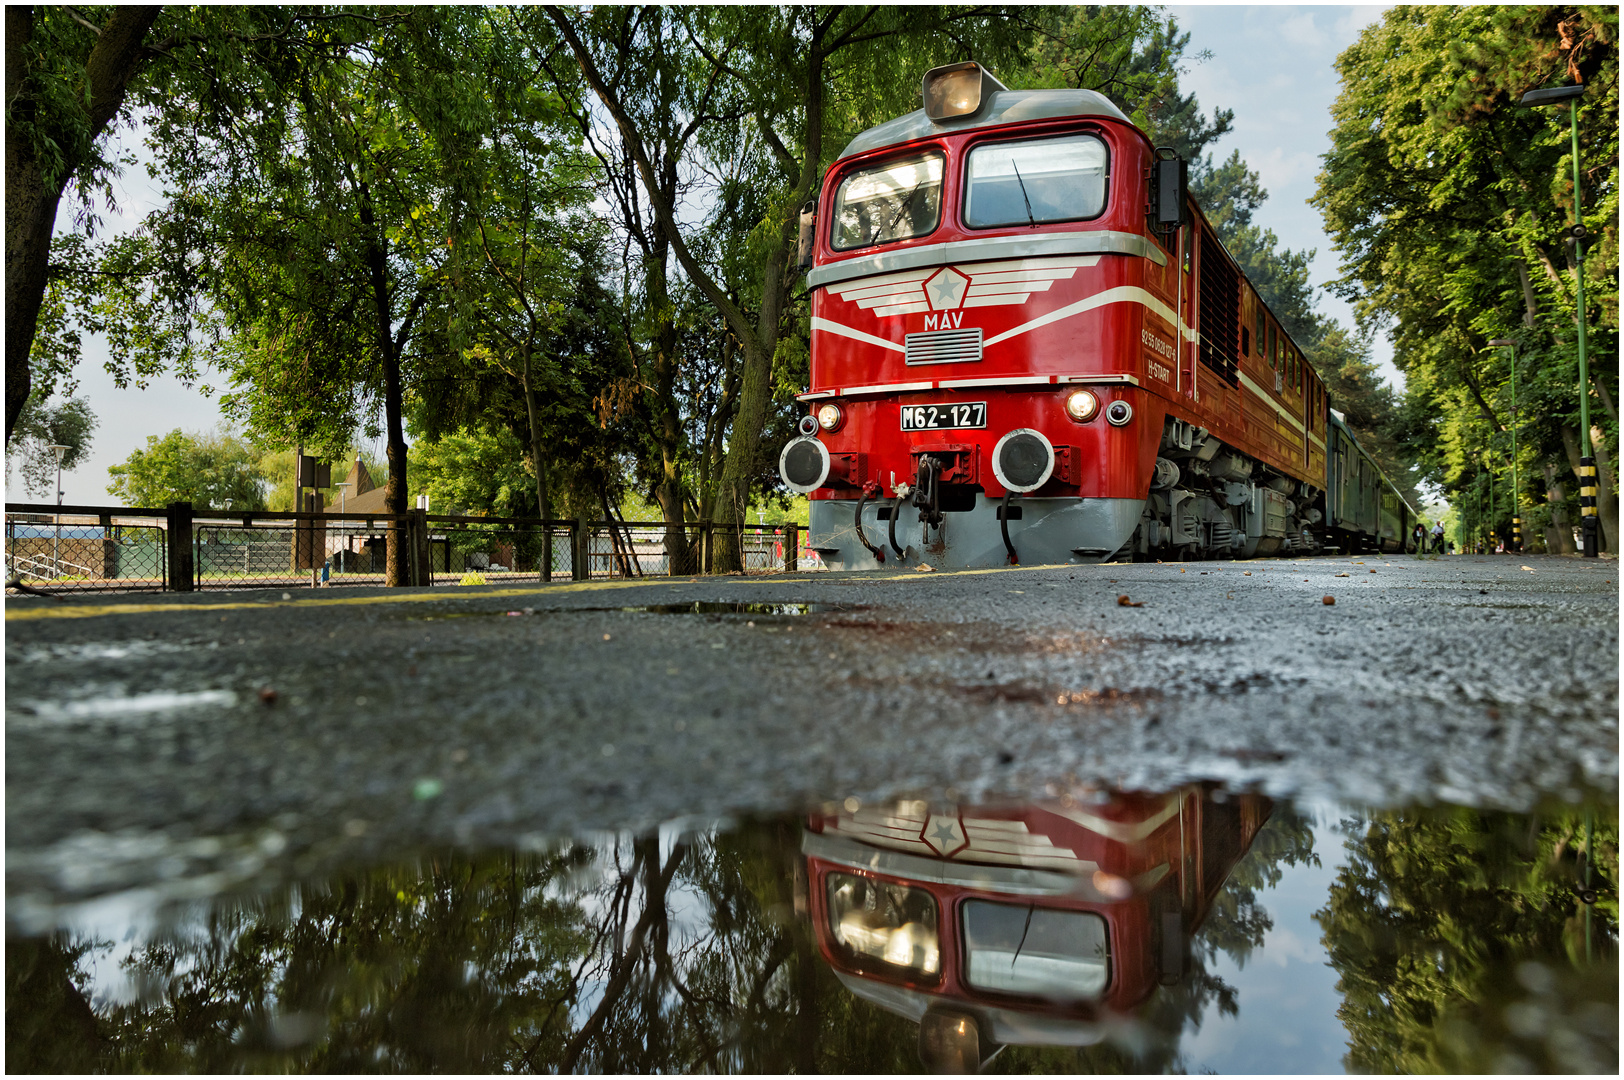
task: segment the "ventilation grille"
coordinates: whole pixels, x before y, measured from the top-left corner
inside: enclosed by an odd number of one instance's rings
[[[965,328],[907,334],[905,338],[905,362],[909,365],[920,365],[959,362],[979,362],[982,358],[983,346],[982,342],[983,332],[981,328]]]
[[[1199,292],[1200,344],[1199,355],[1202,362],[1233,386],[1238,384],[1237,355],[1239,332],[1240,293],[1238,275],[1220,243],[1204,228],[1200,234],[1200,271]]]

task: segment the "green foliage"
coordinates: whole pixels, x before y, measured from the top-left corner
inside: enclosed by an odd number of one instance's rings
[[[148,435],[146,448],[136,450],[121,464],[107,467],[112,480],[107,491],[127,506],[161,507],[176,501],[189,501],[197,508],[226,509],[228,499],[233,509],[265,509],[265,481],[258,471],[258,461],[252,447],[224,425],[208,434],[186,434],[177,429],[162,437]]]
[[[1584,221],[1593,236],[1586,253],[1588,337],[1595,406],[1590,410],[1611,458],[1616,460],[1618,131],[1617,10],[1611,7],[1394,7],[1337,60],[1344,87],[1332,111],[1336,124],[1316,200],[1343,261],[1338,291],[1354,303],[1364,326],[1387,326],[1395,344],[1395,362],[1406,374],[1408,427],[1428,478],[1459,498],[1509,472],[1511,402],[1508,357],[1486,341],[1507,337],[1518,341],[1521,474],[1525,501],[1543,496],[1542,462],[1572,477],[1562,428],[1575,438],[1578,400],[1572,254],[1561,238],[1575,219],[1568,109],[1520,109],[1516,101],[1528,89],[1579,80],[1590,87],[1579,108],[1581,158],[1585,174]]]
[[[1617,1064],[1616,996],[1597,1029],[1593,1006],[1563,1009],[1560,1002],[1606,1002],[1608,986],[1616,994],[1617,883],[1618,861],[1616,810],[1597,814],[1591,871],[1602,898],[1588,917],[1574,895],[1582,880],[1578,856],[1585,842],[1584,813],[1565,808],[1533,819],[1491,811],[1440,809],[1370,814],[1344,822],[1349,858],[1317,918],[1345,1000],[1338,1012],[1350,1034],[1349,1071],[1383,1073],[1450,1072],[1615,1071]],[[1587,917],[1599,965],[1586,960],[1584,938]]]
[[[536,514],[534,478],[525,467],[523,445],[511,431],[501,429],[465,430],[449,433],[433,441],[421,440],[414,444],[413,465],[417,491],[429,495],[431,513],[467,515],[527,516]]]
[[[60,469],[67,470],[75,469],[88,453],[97,420],[87,401],[81,398],[69,398],[54,405],[45,403],[46,394],[37,389],[27,399],[6,449],[6,465],[8,485],[13,465],[18,468],[25,492],[36,497],[52,493],[59,464],[49,445],[55,444],[69,447],[62,455]]]

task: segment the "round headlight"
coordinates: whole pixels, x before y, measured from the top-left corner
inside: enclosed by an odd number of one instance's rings
[[[1109,423],[1115,426],[1121,426],[1126,424],[1131,420],[1133,413],[1132,407],[1126,400],[1115,400],[1106,408],[1106,418]]]
[[[817,421],[824,431],[834,431],[840,426],[843,420],[843,413],[839,406],[832,403],[826,403],[817,410]]]
[[[1065,399],[1065,407],[1068,414],[1074,421],[1083,422],[1090,420],[1097,414],[1099,406],[1097,397],[1087,389],[1079,389],[1071,392]]]
[[[1035,430],[1022,428],[1007,433],[999,439],[993,450],[992,461],[994,475],[1002,486],[1014,492],[1027,493],[1040,488],[1052,475],[1056,460],[1052,444],[1042,433]]]
[[[831,465],[831,459],[827,450],[816,438],[808,436],[791,440],[782,450],[780,460],[780,473],[787,487],[800,494],[808,494],[820,488],[827,481]]]
[[[803,436],[811,436],[816,434],[819,429],[819,423],[815,416],[809,414],[802,417],[799,421],[797,426],[799,433]]]

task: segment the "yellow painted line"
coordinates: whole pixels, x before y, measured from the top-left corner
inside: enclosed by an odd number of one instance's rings
[[[300,596],[296,599],[265,601],[226,601],[206,603],[145,603],[82,605],[56,605],[39,597],[39,605],[18,606],[13,602],[6,603],[5,619],[7,623],[55,619],[76,619],[115,615],[209,612],[321,607],[351,607],[390,604],[520,598],[644,587],[705,584],[750,585],[819,584],[819,577],[826,581],[842,580],[820,574],[816,576],[770,577],[701,577],[622,579],[509,588],[478,592],[449,591],[444,588],[406,594],[355,596]],[[924,573],[905,571],[863,579],[875,583],[920,579],[983,575],[1025,570],[1067,568],[1073,564],[1053,564],[1049,566],[1013,566]],[[8,601],[23,599],[8,597]]]

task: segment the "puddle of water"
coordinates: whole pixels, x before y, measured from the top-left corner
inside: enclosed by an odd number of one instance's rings
[[[1617,808],[1558,806],[1534,815],[1444,807],[1385,810],[1291,804],[1196,784],[1172,792],[994,806],[912,801],[829,803],[808,813],[715,828],[675,822],[650,835],[598,834],[482,853],[449,850],[252,895],[216,895],[165,905],[135,890],[53,912],[54,933],[12,932],[7,941],[7,1067],[14,1071],[290,1071],[899,1072],[964,1069],[1000,1072],[1617,1071]]]
[[[868,610],[864,605],[828,603],[760,603],[695,601],[681,604],[658,604],[614,607],[526,608],[511,610],[490,610],[447,612],[426,616],[405,616],[410,621],[431,621],[445,619],[597,613],[615,613],[675,615],[718,615],[797,616],[840,613]]]
[[[40,701],[15,701],[7,723],[27,724],[30,719],[40,722],[59,722],[94,719],[129,720],[145,718],[151,715],[210,706],[229,707],[237,703],[237,694],[229,689],[187,692],[159,691],[140,694],[115,694],[62,702]]]

